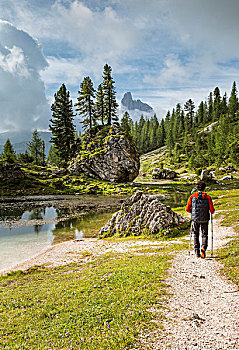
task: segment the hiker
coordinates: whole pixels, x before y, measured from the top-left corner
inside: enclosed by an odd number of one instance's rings
[[[194,248],[196,257],[200,258],[206,258],[206,252],[208,245],[208,223],[210,219],[210,215],[209,210],[212,215],[215,211],[211,197],[204,192],[203,192],[206,186],[205,182],[199,181],[196,185],[197,192],[193,193],[189,198],[186,207],[187,212],[191,213],[192,226],[191,227],[191,233],[194,233]],[[202,239],[202,246],[200,251],[199,232],[201,227]]]

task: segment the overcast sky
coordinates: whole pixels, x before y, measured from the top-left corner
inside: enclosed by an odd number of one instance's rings
[[[122,98],[124,92],[131,91],[134,99],[140,98],[144,102],[149,103],[157,112],[159,117],[164,116],[167,110],[172,108],[178,103],[184,104],[187,99],[192,98],[196,104],[207,98],[209,92],[218,85],[223,95],[225,91],[229,94],[234,80],[239,84],[239,47],[238,43],[239,29],[238,15],[239,11],[239,0],[152,0],[148,3],[144,0],[22,0],[0,0],[0,7],[0,131],[38,128],[45,129],[49,126],[50,107],[54,94],[64,82],[71,94],[72,99],[76,98],[79,85],[85,76],[89,75],[94,82],[96,89],[101,80],[104,63],[112,65],[118,100]]]

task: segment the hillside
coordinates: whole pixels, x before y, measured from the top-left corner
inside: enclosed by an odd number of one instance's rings
[[[141,165],[139,175],[135,181],[142,182],[157,181],[151,178],[155,169],[168,169],[175,172],[177,176],[173,180],[182,182],[193,181],[200,178],[201,171],[207,168],[213,175],[216,179],[220,180],[227,176],[231,176],[235,179],[239,179],[239,169],[236,163],[231,161],[230,157],[226,156],[226,152],[219,165],[216,157],[207,163],[206,161],[208,157],[208,143],[201,142],[200,151],[196,155],[195,146],[195,142],[191,140],[192,134],[189,134],[187,143],[181,138],[176,145],[177,150],[170,150],[166,145],[144,154],[140,158]],[[194,130],[194,137],[207,140],[213,137],[213,133],[217,130],[218,122],[214,122]],[[197,156],[202,158],[202,165],[195,161]],[[238,126],[238,122],[235,122],[232,126],[237,129]],[[235,140],[239,143],[239,135]],[[235,154],[235,159],[239,155]],[[192,162],[193,155],[195,157]]]

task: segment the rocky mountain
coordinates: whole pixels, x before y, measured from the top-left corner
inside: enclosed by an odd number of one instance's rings
[[[115,182],[124,182],[133,181],[138,175],[140,166],[139,155],[132,142],[122,131],[118,125],[114,124],[112,126],[98,127],[99,130],[90,131],[85,133],[82,138],[77,150],[75,159],[73,159],[69,168],[69,172],[76,175],[82,173],[87,176],[103,180]]]
[[[133,100],[131,92],[126,92],[123,97],[121,101],[122,108],[123,107],[124,107],[129,111],[140,110],[138,111],[150,113],[148,112],[153,112],[153,108],[147,104],[138,99],[137,100]]]

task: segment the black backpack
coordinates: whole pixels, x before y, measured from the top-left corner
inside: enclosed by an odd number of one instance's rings
[[[207,197],[203,198],[202,193],[203,192],[198,192],[198,198],[194,197],[192,199],[192,203],[191,220],[196,222],[199,223],[205,223],[209,221],[210,220],[209,205],[209,200]]]

